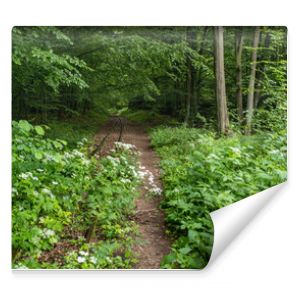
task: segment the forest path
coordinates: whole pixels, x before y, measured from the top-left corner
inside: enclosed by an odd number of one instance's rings
[[[171,243],[165,233],[166,230],[164,220],[164,214],[159,208],[160,201],[162,200],[162,196],[158,195],[162,188],[162,184],[160,177],[159,159],[150,145],[150,139],[143,126],[124,119],[122,119],[124,126],[122,142],[135,145],[137,149],[140,153],[139,157],[140,171],[144,177],[139,192],[139,196],[136,200],[136,212],[134,219],[139,227],[139,236],[133,250],[140,261],[133,267],[137,269],[155,269],[160,268],[160,263],[163,257],[169,253]],[[117,140],[119,132],[117,128],[112,132],[106,147],[109,148],[112,140]],[[98,136],[101,138],[106,130],[106,126],[104,126]],[[151,189],[158,192],[155,194],[150,192]]]

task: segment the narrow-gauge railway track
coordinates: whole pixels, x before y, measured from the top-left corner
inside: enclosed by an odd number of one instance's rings
[[[139,262],[133,267],[137,269],[153,269],[160,267],[160,263],[164,255],[168,254],[170,250],[170,241],[165,233],[164,214],[159,208],[160,201],[162,200],[162,196],[149,196],[148,191],[149,180],[144,178],[139,189],[139,197],[135,200],[136,208],[136,213],[134,219],[139,228],[139,235],[133,248]],[[95,144],[90,152],[90,156],[97,156],[102,157],[109,154],[114,147],[115,142],[121,142],[134,144],[139,152],[139,165],[152,174],[154,184],[162,189],[162,184],[160,180],[159,159],[153,150],[150,145],[150,139],[144,128],[139,124],[131,122],[123,118],[116,116],[111,116],[101,129],[95,138]],[[96,221],[86,233],[86,241],[90,242],[95,231]]]
[[[126,121],[120,117],[118,116],[111,116],[107,122],[103,127],[101,131],[98,135],[97,141],[96,142],[89,150],[89,157],[91,157],[97,154],[99,156],[103,156],[107,154],[110,149],[109,149],[112,145],[113,143],[117,142],[121,142],[124,133],[125,125]]]

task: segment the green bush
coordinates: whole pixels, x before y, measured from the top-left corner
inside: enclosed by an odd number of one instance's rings
[[[176,237],[171,253],[165,257],[162,263],[163,268],[201,268],[205,266],[210,258],[213,242],[213,225],[208,213],[282,182],[286,180],[286,135],[284,131],[253,136],[244,136],[238,135],[230,137],[216,138],[213,133],[200,130],[180,127],[175,129],[169,128],[160,128],[152,132],[152,143],[161,157],[162,176],[164,185],[164,199],[162,206],[165,212],[169,232]]]

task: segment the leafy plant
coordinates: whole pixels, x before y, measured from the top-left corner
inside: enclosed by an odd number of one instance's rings
[[[41,260],[43,253],[51,251],[60,240],[69,243],[75,238],[77,250],[86,247],[100,260],[92,267],[106,267],[97,255],[103,252],[112,262],[107,267],[129,267],[134,260],[131,251],[131,247],[136,229],[134,222],[128,220],[134,209],[134,199],[139,179],[136,169],[136,153],[134,149],[126,144],[119,143],[110,156],[98,160],[94,158],[88,158],[86,154],[86,140],[82,140],[76,148],[67,150],[65,141],[45,138],[44,134],[49,128],[45,126],[33,126],[28,121],[13,122],[13,179],[12,196],[13,202],[12,211],[13,231],[12,242],[14,267],[39,267],[50,262]],[[102,241],[96,244],[87,245],[81,238],[92,224],[96,227],[96,237]],[[52,262],[59,268],[66,268],[71,267],[73,255],[69,254],[63,263]],[[69,230],[81,233],[75,237],[68,234]],[[111,244],[114,251],[103,250]],[[80,267],[90,267],[90,265],[80,265]]]
[[[213,225],[208,213],[282,182],[286,180],[286,139],[285,132],[270,133],[248,137],[242,136],[238,134],[229,138],[216,138],[213,133],[197,129],[191,129],[183,127],[176,128],[158,128],[152,132],[152,143],[162,158],[161,165],[163,171],[164,193],[165,199],[161,205],[165,212],[169,232],[176,238],[170,254],[166,256],[162,262],[162,268],[203,268],[208,262],[211,253],[213,242]]]

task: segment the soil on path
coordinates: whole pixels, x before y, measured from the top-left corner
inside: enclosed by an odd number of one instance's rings
[[[162,196],[155,196],[149,192],[149,176],[145,176],[140,187],[139,197],[136,201],[136,211],[135,220],[139,227],[140,234],[134,247],[134,251],[137,256],[139,261],[135,266],[136,269],[159,269],[161,260],[164,256],[170,252],[170,241],[165,233],[164,214],[159,208],[160,201],[162,200]],[[135,145],[140,154],[139,159],[143,170],[152,177],[152,185],[162,189],[162,184],[160,178],[159,159],[153,150],[150,145],[150,139],[144,128],[141,125],[122,119],[124,126],[122,138],[122,142],[129,143]],[[118,139],[119,129],[117,126],[107,140],[101,154],[104,154],[111,149],[113,142]],[[113,121],[110,121],[102,128],[97,137],[99,141],[112,126]]]

